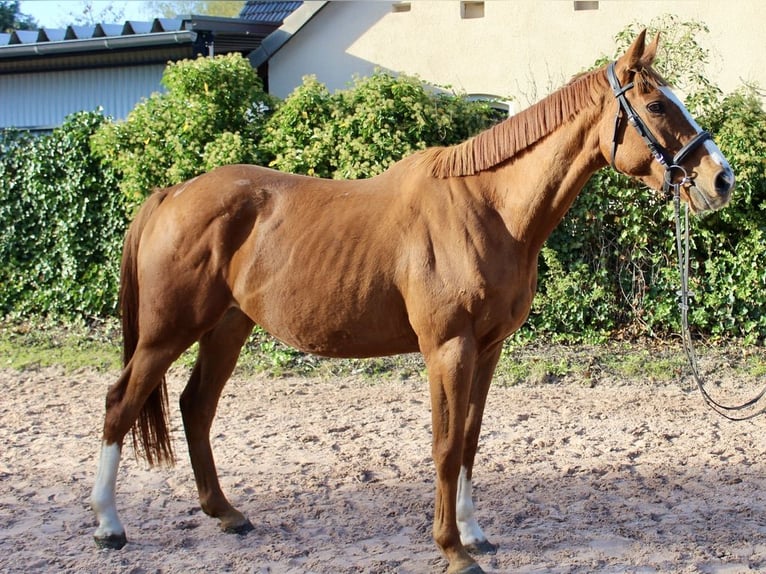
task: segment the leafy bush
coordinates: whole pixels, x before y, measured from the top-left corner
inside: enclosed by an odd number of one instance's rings
[[[647,25],[636,22],[628,26],[616,35],[615,41],[616,52],[614,57],[625,52],[641,30],[647,28],[647,38],[653,38],[660,33],[660,44],[654,66],[681,94],[685,94],[684,102],[688,110],[695,116],[705,113],[718,106],[722,94],[720,89],[704,75],[705,66],[709,63],[709,51],[699,43],[699,39],[710,32],[707,25],[697,20],[684,20],[677,15],[666,14],[654,18]]]
[[[118,272],[122,239],[128,218],[134,207],[155,187],[170,185],[223,164],[239,162],[258,163],[273,152],[259,146],[267,116],[277,103],[261,91],[261,84],[246,60],[236,55],[170,64],[162,80],[169,92],[155,95],[136,106],[125,122],[111,122],[98,113],[76,113],[50,135],[36,138],[21,134],[5,134],[0,144],[0,315],[88,317],[112,315],[116,310]],[[490,117],[484,108],[442,96],[430,96],[413,80],[400,81],[389,77],[376,79],[389,90],[379,98],[395,97],[399,94],[422,98],[427,110],[420,110],[408,121],[402,114],[399,119],[431,127],[446,119],[426,117],[426,113],[440,114],[465,109],[475,114],[459,123],[466,130]],[[298,150],[306,138],[286,120],[286,133],[270,132],[275,141],[287,141]],[[289,118],[290,107],[305,106],[313,119],[320,117],[321,106],[297,98],[281,107],[281,118]],[[433,132],[409,128],[410,141],[402,142],[399,153],[427,145],[415,137],[436,137]],[[326,121],[344,116],[334,105],[355,97],[328,98]],[[371,173],[392,160],[389,154],[377,161],[370,149],[364,159]],[[291,166],[291,170],[311,173],[309,161]],[[407,106],[391,101],[387,105],[403,114]],[[368,86],[365,98],[374,100],[374,88]],[[320,95],[313,100],[321,104],[321,88],[313,87]],[[327,124],[328,133],[343,133]],[[326,139],[314,151],[323,153]],[[379,148],[392,155],[386,143]]]
[[[402,156],[429,145],[448,145],[465,139],[496,120],[496,113],[486,104],[426,89],[417,79],[378,73],[334,94],[310,76],[281,104],[268,97],[247,61],[235,55],[175,63],[167,68],[163,81],[168,93],[156,94],[138,105],[124,122],[113,123],[97,113],[75,114],[50,135],[35,139],[18,133],[0,136],[0,315],[79,317],[108,316],[115,312],[119,255],[128,213],[153,187],[170,185],[229,162],[268,163],[281,170],[327,177],[365,177],[379,173]],[[665,336],[678,331],[676,256],[672,207],[665,199],[607,168],[593,176],[545,247],[540,257],[539,292],[521,340],[534,334],[566,341],[599,341],[613,336]],[[665,16],[648,27],[663,30],[664,39],[659,68],[689,95],[688,101],[735,169],[737,184],[730,207],[692,222],[691,287],[697,293],[690,318],[697,331],[713,337],[735,336],[751,343],[763,343],[766,335],[766,117],[761,98],[750,88],[724,97],[698,72],[707,55],[696,42],[705,25]],[[618,52],[635,36],[633,27],[618,36]],[[285,351],[284,361],[296,358]]]
[[[334,178],[354,179],[376,175],[406,155],[429,146],[456,144],[497,121],[497,112],[485,102],[468,101],[465,97],[439,92],[430,92],[419,79],[378,71],[370,77],[358,78],[350,88],[332,94],[312,76],[307,76],[270,119],[261,148],[273,156],[270,165],[280,170]]]
[[[261,163],[258,145],[268,113],[275,103],[263,90],[261,82],[247,60],[237,53],[223,56],[179,61],[168,65],[161,81],[168,92],[155,94],[137,105],[123,122],[105,124],[93,140],[93,150],[109,166],[120,173],[120,189],[132,202],[138,202],[155,188],[175,184],[218,166],[236,162]]]
[[[282,171],[329,178],[334,174],[336,163],[334,159],[335,152],[331,125],[335,100],[326,87],[313,76],[305,76],[302,82],[278,108],[267,123],[261,149],[272,158],[270,162],[271,166]]]
[[[100,113],[81,112],[68,117],[62,126],[49,135],[35,139],[18,134],[6,136],[1,146],[0,183],[0,314],[104,316],[114,312],[120,250],[126,222],[124,205],[113,173],[102,168],[90,153],[89,138],[105,121]]]
[[[699,268],[700,284],[696,287],[702,295],[696,303],[703,308],[705,321],[698,324],[713,335],[731,335],[742,337],[748,342],[763,342],[766,337],[766,116],[761,99],[752,88],[744,88],[725,98],[720,107],[710,112],[702,121],[714,133],[716,141],[724,154],[731,163],[737,177],[737,183],[730,205],[714,216],[699,221],[695,233],[695,264]]]
[[[428,92],[423,83],[415,78],[378,72],[367,78],[357,78],[352,88],[339,93],[339,105],[334,117],[334,124],[337,159],[336,177],[354,179],[374,175],[383,171],[403,157],[428,146],[448,145],[462,141],[494,122],[493,110],[484,102],[468,102],[460,96]],[[457,116],[464,118],[459,122],[454,121]]]

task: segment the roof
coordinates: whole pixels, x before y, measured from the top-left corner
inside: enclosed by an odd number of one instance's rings
[[[91,26],[70,26],[58,29],[49,28],[0,34],[0,73],[18,73],[56,69],[69,69],[164,62],[207,53],[211,45],[216,54],[234,52],[248,53],[258,48],[263,40],[281,25],[281,21],[270,21],[264,18],[257,21],[238,19],[190,15],[171,19],[159,18],[149,21],[126,21],[122,23],[101,23]]]
[[[266,21],[271,22],[276,21],[281,22],[296,10],[301,7],[304,1],[292,1],[288,0],[278,1],[256,0],[248,0],[241,11],[239,17],[248,20],[261,22]]]

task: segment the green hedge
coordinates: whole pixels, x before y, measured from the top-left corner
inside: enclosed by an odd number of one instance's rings
[[[105,122],[93,139],[93,153],[120,176],[120,188],[131,202],[138,202],[155,188],[170,186],[226,163],[261,163],[265,160],[259,154],[258,146],[268,113],[275,101],[263,91],[261,82],[247,60],[237,53],[213,58],[201,58],[170,63],[163,74],[162,83],[168,91],[155,94],[138,104],[123,122]]]
[[[126,222],[123,196],[119,191],[114,173],[100,164],[90,152],[90,138],[105,121],[101,113],[83,113],[71,115],[63,125],[48,136],[37,138],[11,133],[5,134],[0,142],[0,314],[5,315],[32,316],[90,317],[114,314],[117,288],[117,268]]]
[[[0,316],[82,318],[110,316],[116,313],[117,281],[122,237],[134,209],[154,188],[167,186],[228,163],[258,163],[283,168],[276,155],[280,142],[291,142],[293,128],[286,119],[290,110],[306,104],[299,92],[281,103],[263,92],[261,82],[247,60],[237,54],[177,62],[168,66],[162,81],[167,90],[139,103],[123,122],[114,122],[96,112],[74,114],[51,134],[34,138],[24,134],[6,133],[0,138]],[[334,165],[348,176],[368,177],[414,149],[461,139],[490,124],[496,113],[486,104],[468,102],[456,96],[432,94],[413,78],[377,74],[337,97],[328,98],[330,122],[321,128],[339,137],[332,145]],[[369,136],[365,123],[390,126],[378,134],[366,154],[349,156],[343,148],[363,149]],[[292,171],[335,176],[314,161],[304,161]],[[316,123],[321,116],[319,106],[303,107]],[[340,122],[353,122],[353,130],[332,127]]]

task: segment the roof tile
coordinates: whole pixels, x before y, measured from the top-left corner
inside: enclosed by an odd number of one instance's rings
[[[288,16],[302,5],[304,1],[292,1],[288,0],[280,1],[256,0],[248,0],[240,13],[240,18],[252,21],[265,22],[281,22]]]

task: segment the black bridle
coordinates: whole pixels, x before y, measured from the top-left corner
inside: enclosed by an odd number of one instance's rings
[[[615,164],[617,150],[619,143],[619,133],[623,117],[627,118],[628,123],[634,127],[645,142],[655,160],[663,166],[665,170],[663,191],[666,195],[673,186],[674,171],[679,171],[682,175],[680,186],[692,182],[682,165],[689,155],[707,140],[713,138],[708,131],[700,131],[692,138],[673,156],[657,139],[632,106],[626,96],[626,92],[634,87],[635,82],[631,82],[622,87],[617,77],[615,68],[616,62],[612,62],[607,69],[607,77],[619,104],[615,120],[612,145],[611,162],[612,168],[619,172]]]
[[[628,123],[634,127],[645,142],[655,160],[665,168],[663,194],[672,195],[675,210],[676,240],[681,287],[678,293],[681,318],[683,345],[696,383],[707,405],[723,417],[733,421],[748,420],[762,414],[766,414],[766,408],[749,414],[739,415],[733,413],[754,407],[766,394],[766,388],[753,398],[740,405],[728,406],[715,401],[706,389],[698,368],[697,360],[688,323],[689,299],[693,296],[688,287],[689,249],[689,222],[688,203],[685,207],[685,223],[682,231],[680,211],[680,191],[683,186],[694,182],[682,165],[690,154],[712,136],[708,131],[700,131],[693,137],[673,156],[659,142],[629,102],[625,94],[635,86],[633,81],[621,87],[615,71],[615,61],[607,67],[607,77],[619,104],[615,120],[611,158],[611,167],[619,172],[615,162],[619,141],[619,132],[623,117],[627,117]],[[675,181],[678,174],[681,178]]]

